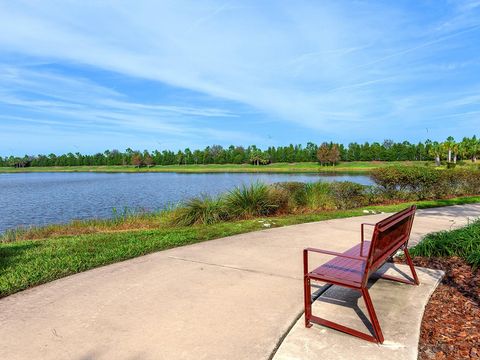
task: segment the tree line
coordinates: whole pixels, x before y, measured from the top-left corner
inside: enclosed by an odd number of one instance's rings
[[[386,140],[381,143],[377,142],[359,144],[354,142],[347,145],[330,142],[325,142],[319,145],[309,142],[304,146],[300,144],[276,147],[272,146],[264,150],[252,145],[247,147],[231,145],[225,148],[219,145],[208,146],[202,150],[198,149],[193,151],[189,148],[176,151],[166,150],[140,151],[129,148],[124,151],[114,150],[107,150],[102,153],[88,154],[74,153],[41,155],[26,155],[22,157],[8,156],[0,157],[0,167],[14,167],[82,166],[129,165],[139,166],[209,164],[247,164],[262,165],[281,162],[319,162],[323,165],[333,165],[339,161],[434,161],[438,165],[443,161],[455,163],[459,160],[470,160],[475,162],[480,153],[480,142],[477,137],[465,138],[458,142],[453,137],[449,137],[442,142],[428,140],[414,144],[407,141],[401,142]]]

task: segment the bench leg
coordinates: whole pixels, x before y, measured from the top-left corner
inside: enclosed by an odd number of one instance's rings
[[[328,327],[371,342],[378,343],[383,343],[384,339],[372,302],[367,289],[356,289],[356,291],[360,291],[364,299],[373,330],[374,336],[357,330],[316,316],[312,314],[311,301],[310,279],[305,276],[304,281],[305,309],[305,326],[308,328],[312,327],[312,323]]]
[[[383,343],[384,339],[378,319],[375,312],[374,307],[372,302],[368,291],[367,288],[362,288],[362,290],[361,290],[369,315],[374,331],[375,335],[375,337],[379,343]]]
[[[412,273],[412,275],[414,279],[414,283],[417,285],[419,285],[419,280],[416,272],[410,255],[407,247],[405,245],[404,252],[405,256],[408,264]]]
[[[410,255],[407,247],[404,247],[404,252],[407,264],[408,264],[412,274],[413,281],[398,277],[389,275],[381,275],[380,278],[389,280],[403,283],[413,285],[419,285],[419,280],[417,275]]]
[[[305,327],[309,328],[313,326],[312,325],[310,321],[311,319],[312,314],[311,307],[311,282],[309,277],[308,276],[304,276],[304,290],[305,322]]]

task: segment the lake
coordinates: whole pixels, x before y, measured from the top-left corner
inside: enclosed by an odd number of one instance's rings
[[[372,184],[371,179],[365,175],[272,174],[232,173],[198,174],[165,173],[18,173],[16,174],[0,174],[0,233],[19,226],[42,225],[56,223],[64,223],[74,219],[106,218],[112,216],[114,208],[121,212],[125,208],[133,210],[156,210],[200,194],[216,195],[239,185],[259,181],[270,184],[275,182],[294,181],[309,182],[320,181],[351,181],[367,185]]]

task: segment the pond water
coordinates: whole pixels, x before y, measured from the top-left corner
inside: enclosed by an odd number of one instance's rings
[[[0,233],[19,226],[42,225],[56,223],[64,223],[74,219],[104,218],[112,217],[114,208],[121,212],[126,208],[133,210],[156,210],[200,194],[219,194],[239,185],[259,181],[270,184],[275,182],[294,181],[308,182],[321,181],[351,181],[367,185],[373,183],[367,175],[271,174],[230,173],[206,174],[154,173],[18,173],[16,174],[0,174]]]

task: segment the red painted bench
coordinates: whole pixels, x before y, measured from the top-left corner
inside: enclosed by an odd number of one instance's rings
[[[386,218],[375,224],[369,224],[365,223],[361,225],[361,243],[342,253],[311,248],[304,249],[303,255],[304,269],[305,322],[305,327],[311,327],[313,323],[329,327],[361,338],[372,342],[383,343],[384,339],[367,287],[369,278],[401,248],[404,252],[406,260],[412,272],[413,280],[409,280],[388,275],[381,275],[382,278],[418,286],[419,282],[407,247],[414,218],[416,206],[412,206],[406,209]],[[359,331],[312,315],[311,280],[345,287],[359,291],[364,299],[370,319],[374,336]],[[319,253],[334,256],[331,260],[309,272],[308,257],[309,252]],[[371,241],[364,241],[364,225],[374,226]]]

